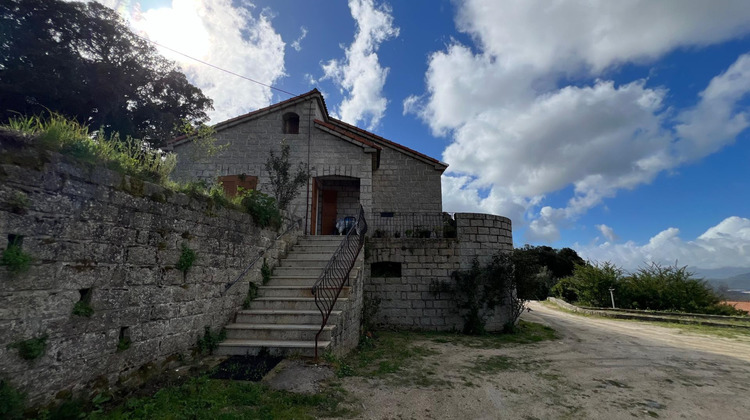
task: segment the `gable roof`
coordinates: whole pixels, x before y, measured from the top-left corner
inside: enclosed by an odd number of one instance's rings
[[[323,96],[316,88],[306,93],[272,105],[217,123],[213,127],[214,131],[219,131],[241,123],[247,120],[252,119],[284,107],[308,100],[310,98],[315,98],[319,100],[326,116],[329,114]],[[189,135],[186,134],[167,141],[167,145],[174,146],[188,140]]]
[[[375,142],[380,143],[400,151],[403,153],[414,156],[440,167],[444,170],[449,166],[448,164],[433,158],[400,144],[384,138],[373,133],[329,116],[329,120],[335,125],[347,130],[356,132],[366,136]]]
[[[314,121],[316,125],[319,125],[328,128],[328,129],[355,141],[378,150],[382,150],[382,147],[368,140],[349,131],[343,129],[331,123],[327,123],[321,120],[315,119]]]
[[[312,98],[318,100],[324,112],[324,120],[315,120],[315,125],[323,128],[361,144],[375,149],[379,152],[385,146],[433,165],[439,170],[444,171],[449,165],[433,158],[402,145],[355,126],[334,118],[330,116],[323,96],[317,88],[306,93],[275,104],[217,123],[213,127],[214,131],[219,131],[294,104],[306,101]],[[188,135],[182,135],[166,142],[173,147],[190,140]]]

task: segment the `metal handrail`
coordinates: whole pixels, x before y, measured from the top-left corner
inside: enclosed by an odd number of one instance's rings
[[[349,274],[364,243],[367,224],[362,206],[360,205],[359,214],[353,227],[349,230],[328,262],[321,275],[312,287],[312,293],[315,299],[315,303],[321,313],[322,319],[321,326],[315,337],[315,359],[318,359],[318,340],[327,323],[336,302],[348,278]]]
[[[219,294],[222,296],[232,287],[238,282],[251,270],[254,265],[270,248],[274,246],[276,241],[284,235],[291,231],[296,226],[301,224],[302,219],[300,218],[290,224],[284,232],[277,235],[272,243],[262,250],[259,253],[255,258],[234,280],[229,282],[225,284],[225,289]]]
[[[371,236],[375,238],[455,238],[456,231],[455,226],[455,219],[451,213],[439,212],[381,212],[379,215],[375,213],[369,223],[372,230]]]

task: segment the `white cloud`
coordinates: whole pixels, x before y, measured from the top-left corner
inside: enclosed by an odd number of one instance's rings
[[[291,47],[297,52],[301,51],[302,47],[301,46],[301,42],[306,36],[308,32],[306,28],[303,26],[301,27],[300,28],[301,33],[300,35],[296,40],[291,43]]]
[[[246,2],[235,6],[231,0],[172,0],[171,6],[141,11],[139,1],[128,7],[118,0],[104,0],[103,4],[116,9],[130,23],[134,30],[163,45],[222,68],[272,86],[284,75],[284,42],[272,26],[271,17],[264,13],[254,13],[254,5]],[[166,57],[179,63],[191,82],[202,90],[204,94],[214,100],[214,111],[209,114],[214,123],[270,104],[272,97],[271,89],[199,63],[165,49],[158,48]]]
[[[333,59],[322,65],[324,76],[321,80],[332,79],[342,92],[348,95],[338,107],[337,114],[343,120],[355,125],[364,122],[369,129],[374,129],[385,113],[387,101],[383,94],[383,89],[389,69],[381,66],[376,52],[382,42],[398,36],[399,28],[393,26],[393,20],[390,7],[384,4],[376,8],[373,0],[349,0],[349,7],[358,26],[354,41],[345,51],[346,58],[342,60]]]
[[[747,96],[750,91],[750,54],[745,54],[737,59],[726,72],[712,79],[707,88],[700,93],[701,101],[695,108],[684,111],[678,117],[679,124],[675,128],[680,140],[677,146],[677,151],[682,160],[692,160],[714,152],[727,144],[732,143],[737,135],[750,125],[750,117],[748,108],[737,108],[737,103]]]
[[[750,3],[743,1],[704,2],[664,1],[563,1],[551,3],[541,0],[519,2],[488,0],[465,0],[459,4],[458,28],[473,36],[476,50],[456,42],[430,56],[426,76],[427,90],[424,95],[411,95],[403,102],[404,112],[418,114],[437,135],[451,136],[453,142],[445,150],[442,159],[451,165],[445,178],[471,179],[451,195],[443,193],[446,211],[461,197],[460,206],[503,214],[502,202],[527,203],[524,211],[513,211],[514,226],[528,222],[529,240],[553,241],[559,238],[561,229],[622,189],[631,189],[652,181],[659,173],[704,157],[730,143],[748,124],[747,105],[742,102],[750,90],[750,55],[740,57],[725,73],[714,78],[689,110],[671,109],[667,87],[648,87],[648,80],[635,80],[618,85],[605,77],[607,70],[625,63],[648,63],[677,48],[708,45],[750,33]],[[573,191],[565,208],[542,206],[545,195],[573,185]],[[490,189],[490,195],[510,195],[493,207],[476,193],[477,189]]]
[[[615,242],[618,240],[618,236],[614,233],[614,229],[604,224],[600,224],[595,226],[609,242]]]
[[[743,267],[750,268],[750,219],[734,216],[725,219],[693,240],[686,241],[679,237],[679,229],[672,227],[661,232],[650,239],[648,243],[639,245],[631,241],[619,245],[609,242],[599,245],[584,246],[576,245],[576,249],[583,258],[594,261],[610,261],[627,269],[632,270],[651,262],[666,264],[688,265],[692,267],[704,269],[717,269],[727,267]]]
[[[655,59],[677,48],[708,45],[746,34],[750,26],[750,4],[744,0],[632,0],[621,2],[606,0],[575,0],[550,2],[546,0],[508,1],[488,0],[464,0],[459,9],[458,25],[460,29],[472,35],[487,54],[497,57],[502,61],[521,63],[535,72],[545,72],[553,68],[557,71],[573,72],[585,67],[596,73],[610,66],[635,61],[640,62]]]

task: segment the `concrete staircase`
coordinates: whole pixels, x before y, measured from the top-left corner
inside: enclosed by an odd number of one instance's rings
[[[235,322],[226,327],[227,339],[220,343],[215,353],[221,355],[254,355],[264,348],[274,355],[296,355],[312,357],[314,353],[314,337],[320,328],[321,316],[311,293],[311,288],[344,237],[338,236],[306,236],[300,238],[299,242],[274,270],[270,282],[264,286],[259,286],[259,296],[251,302],[250,309],[238,311]],[[330,346],[338,318],[342,315],[341,307],[345,305],[349,295],[349,287],[345,286],[319,339],[319,354],[323,352]]]

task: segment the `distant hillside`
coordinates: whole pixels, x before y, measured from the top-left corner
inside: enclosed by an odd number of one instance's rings
[[[708,282],[716,287],[718,287],[722,285],[726,285],[729,289],[750,290],[750,272],[741,274],[726,278],[720,279],[707,279]]]

